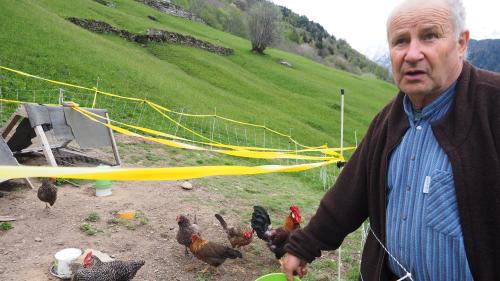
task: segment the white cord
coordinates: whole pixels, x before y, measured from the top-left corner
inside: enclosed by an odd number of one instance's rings
[[[407,279],[407,278],[412,281],[414,281],[412,277],[412,274],[405,269],[398,261],[387,249],[376,235],[371,228],[369,225],[367,231],[370,231],[378,242],[382,247],[388,254],[406,273],[406,275],[405,275],[396,281],[401,281]],[[361,265],[360,267],[360,276],[362,281],[364,281],[361,271]]]

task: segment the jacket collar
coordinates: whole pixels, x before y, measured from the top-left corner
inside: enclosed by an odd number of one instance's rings
[[[472,124],[472,120],[474,104],[474,93],[473,89],[475,88],[474,69],[468,62],[464,62],[462,71],[457,81],[455,94],[453,103],[449,111],[443,118],[432,125],[433,130],[440,141],[441,145],[448,145],[456,147],[465,141]],[[409,127],[408,120],[403,107],[403,102],[405,94],[400,91],[390,107],[390,112],[388,118],[388,133],[387,138],[389,147],[394,147],[400,140]]]

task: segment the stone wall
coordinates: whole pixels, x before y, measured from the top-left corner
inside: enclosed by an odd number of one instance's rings
[[[186,11],[180,7],[171,3],[167,1],[157,0],[135,0],[142,3],[143,3],[160,11],[168,14],[185,18],[194,21],[205,23],[203,20],[194,14],[190,12]]]
[[[141,34],[130,32],[126,30],[116,28],[105,22],[89,19],[82,19],[70,17],[67,20],[92,32],[104,34],[115,34],[129,41],[146,45],[149,42],[158,42],[179,44],[186,45],[201,49],[224,56],[230,55],[234,53],[233,49],[221,47],[205,41],[194,38],[194,37],[177,33],[168,31],[152,29],[148,29],[146,34]]]

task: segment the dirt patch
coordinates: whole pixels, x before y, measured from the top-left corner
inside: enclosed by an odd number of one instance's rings
[[[179,213],[187,214],[192,218],[195,213],[207,239],[228,244],[213,214],[218,211],[217,204],[224,199],[210,194],[201,187],[188,191],[182,189],[179,182],[114,182],[113,195],[106,197],[95,197],[90,183],[79,188],[67,185],[59,188],[57,201],[52,209],[48,212],[44,209],[45,205],[37,199],[36,192],[26,189],[10,192],[0,200],[0,214],[16,216],[17,220],[11,224],[15,227],[8,231],[0,232],[0,255],[3,261],[0,265],[0,280],[59,280],[48,273],[48,268],[53,260],[53,256],[58,250],[68,247],[99,249],[119,259],[145,259],[146,263],[136,276],[135,280],[230,280],[254,280],[261,273],[254,254],[249,251],[244,253],[244,259],[227,261],[216,276],[209,277],[199,272],[207,266],[193,257],[184,257],[184,249],[175,240],[177,225],[175,219]],[[112,211],[131,209],[143,211],[149,221],[146,225],[138,226],[133,230],[119,224],[111,224],[107,221],[113,218]],[[87,222],[100,231],[90,237],[80,230],[80,226],[92,211],[98,213],[101,219],[96,222]],[[259,262],[275,263],[271,258],[259,258]]]
[[[226,261],[215,274],[200,273],[207,265],[191,256],[185,257],[184,248],[175,241],[177,227],[175,219],[178,214],[187,214],[191,219],[196,214],[204,238],[229,245],[225,235],[214,216],[216,212],[229,209],[233,206],[243,208],[236,202],[232,202],[221,195],[211,191],[192,180],[193,190],[182,190],[181,181],[149,182],[113,182],[113,195],[106,197],[95,197],[92,182],[84,182],[79,188],[68,184],[58,187],[58,199],[50,211],[45,210],[45,204],[37,199],[36,190],[32,190],[11,181],[9,187],[4,187],[0,199],[0,215],[11,215],[18,219],[12,223],[13,228],[7,231],[0,231],[0,280],[60,280],[49,273],[49,266],[53,263],[55,253],[63,248],[74,247],[82,249],[93,248],[107,253],[115,258],[124,260],[143,259],[147,262],[136,276],[135,280],[232,280],[254,280],[269,268],[277,269],[277,263],[261,241],[254,241],[243,253],[244,259]],[[147,224],[131,227],[118,223],[109,223],[115,211],[130,209],[142,211],[147,218]],[[86,222],[97,231],[94,235],[88,236],[79,227]],[[228,222],[240,222],[243,218],[238,218],[234,213],[223,214]],[[97,213],[100,218],[97,222],[84,221],[92,213]],[[120,142],[136,142],[127,137],[118,136]],[[33,178],[34,185],[38,187],[41,183]]]

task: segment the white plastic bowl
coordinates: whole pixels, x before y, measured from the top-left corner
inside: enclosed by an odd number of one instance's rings
[[[80,249],[74,248],[67,248],[57,252],[55,255],[56,263],[57,261],[56,271],[58,276],[62,278],[70,278],[72,273],[70,267],[71,262],[75,260],[79,257],[81,256],[82,252]]]

